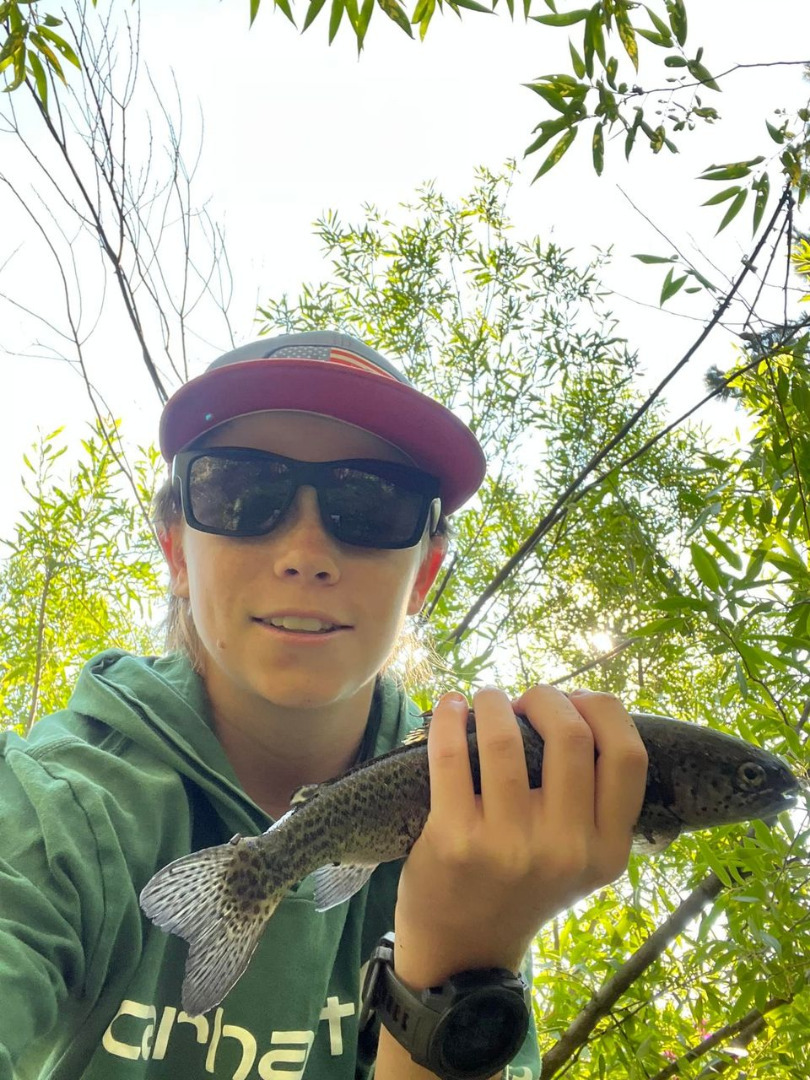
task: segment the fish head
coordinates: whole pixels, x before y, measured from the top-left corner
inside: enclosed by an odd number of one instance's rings
[[[670,780],[672,796],[671,808],[681,820],[685,831],[772,817],[795,805],[801,783],[782,760],[766,751],[723,733],[711,731],[711,738],[687,751],[671,764]]]

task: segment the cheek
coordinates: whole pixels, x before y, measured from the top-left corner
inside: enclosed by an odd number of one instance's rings
[[[189,597],[195,620],[201,622],[209,619],[228,607],[235,582],[235,568],[233,554],[223,549],[218,539],[199,532],[189,546],[187,564]],[[244,566],[242,564],[240,577],[244,581]]]
[[[378,619],[395,633],[399,630],[405,619],[419,564],[418,558],[410,551],[390,552],[383,566],[377,567],[377,573],[369,576],[366,587],[368,596],[377,609]]]

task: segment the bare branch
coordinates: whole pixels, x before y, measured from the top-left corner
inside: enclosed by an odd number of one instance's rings
[[[728,309],[778,220],[791,200],[790,190],[786,187],[783,191],[772,218],[733,284],[694,343],[616,433],[593,457],[560,495],[552,507],[510,559],[504,564],[448,637],[448,641],[455,642],[460,640],[486,602],[495,595],[508,578],[534,549],[575,492],[613,449],[620,444],[660,396],[664,389],[675,376],[692,358]]]

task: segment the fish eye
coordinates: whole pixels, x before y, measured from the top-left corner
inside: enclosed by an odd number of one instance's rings
[[[765,782],[766,776],[765,769],[760,765],[754,762],[745,762],[739,768],[737,772],[738,779],[743,786],[750,788],[758,788]]]

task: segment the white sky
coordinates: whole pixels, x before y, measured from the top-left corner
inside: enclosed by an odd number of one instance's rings
[[[377,10],[360,60],[347,26],[329,49],[325,10],[303,38],[266,1],[253,28],[248,30],[248,0],[143,0],[142,54],[158,84],[168,88],[168,65],[175,68],[190,129],[196,126],[198,102],[206,121],[203,158],[195,187],[197,197],[225,227],[236,292],[231,316],[239,342],[256,336],[252,321],[257,301],[322,277],[324,265],[309,225],[326,208],[336,208],[344,220],[358,220],[364,201],[391,210],[428,178],[451,197],[468,190],[477,163],[496,168],[510,155],[520,159],[535,124],[549,115],[542,102],[521,85],[544,72],[568,70],[567,32],[497,16],[436,14],[425,43],[411,42]],[[778,152],[763,130],[773,107],[802,105],[810,90],[797,68],[775,67],[730,76],[723,95],[704,95],[726,117],[722,124],[680,138],[681,155],[653,157],[640,143],[628,169],[620,146],[608,147],[605,175],[597,180],[590,164],[589,135],[582,134],[561,165],[532,187],[528,183],[543,157],[529,158],[511,204],[517,235],[550,237],[585,260],[594,246],[616,249],[607,284],[636,301],[616,302],[623,332],[638,346],[649,381],[657,379],[677,360],[712,311],[708,297],[678,297],[662,315],[655,309],[663,273],[629,258],[633,252],[669,253],[667,246],[625,202],[616,185],[621,184],[652,219],[687,248],[691,241],[731,275],[750,244],[750,208],[716,242],[717,210],[697,207],[719,188],[693,179],[709,163]],[[41,356],[54,339],[37,321],[0,301],[0,370],[6,407],[0,437],[6,495],[0,513],[1,536],[21,501],[17,480],[21,455],[38,434],[65,423],[72,441],[82,436],[90,412],[80,380],[65,364]],[[715,74],[736,63],[803,59],[810,53],[810,4],[805,0],[771,0],[766,10],[761,0],[688,0],[691,46],[706,45],[704,61]],[[115,332],[120,313],[108,294],[98,331],[87,348],[94,375],[135,442],[155,439],[159,407],[127,333],[124,345]],[[61,321],[59,289],[47,270],[41,242],[0,184],[0,291]],[[673,409],[700,397],[702,372],[714,362],[726,367],[732,355],[724,338],[698,356],[671,393]],[[19,185],[25,169],[12,136],[0,134],[0,173]],[[229,344],[217,329],[206,328],[194,359],[197,372]],[[638,83],[662,85],[642,67]],[[95,301],[93,273],[87,269],[88,292]]]

